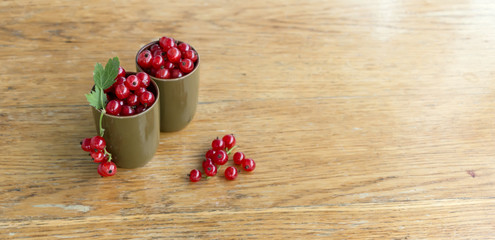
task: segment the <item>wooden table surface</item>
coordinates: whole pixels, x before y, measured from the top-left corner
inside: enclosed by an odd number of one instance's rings
[[[0,160],[0,239],[38,238],[43,239],[75,238],[124,239],[211,239],[486,239],[495,237],[495,4],[491,1],[350,1],[346,0],[320,1],[47,1],[3,0],[0,4]],[[85,95],[92,85],[92,72],[95,64],[118,55],[124,68],[133,70],[136,51],[143,45],[164,35],[185,41],[198,49],[202,60],[199,101],[196,115],[188,127],[179,132],[161,133],[158,151],[150,163],[140,169],[120,169],[115,177],[100,178],[94,164],[78,144],[81,139],[96,134]],[[223,174],[205,181],[190,183],[186,175],[192,168],[200,168],[202,159],[212,139],[233,132],[237,137],[239,149],[257,161],[257,169],[249,175],[243,171],[235,181],[225,181]]]

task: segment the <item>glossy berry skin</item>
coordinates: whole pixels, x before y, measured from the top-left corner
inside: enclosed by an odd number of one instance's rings
[[[192,50],[189,50],[185,52],[184,51],[183,58],[193,60],[191,61],[196,62],[198,58],[198,57],[196,52]]]
[[[147,109],[146,106],[145,106],[141,104],[140,104],[136,107],[135,112],[135,114],[138,114],[143,112]]]
[[[181,71],[180,69],[174,69],[176,68],[172,69],[171,70],[171,77],[172,79],[179,78],[183,77],[184,75]]]
[[[183,53],[191,49],[190,45],[186,43],[180,43],[177,47],[181,52],[182,53]]]
[[[86,138],[81,142],[81,146],[82,150],[87,151],[85,152],[89,152],[91,151],[91,147],[90,142],[91,142],[91,138]]]
[[[141,84],[141,87],[145,87],[146,88],[150,85],[151,81],[151,79],[147,73],[143,72],[138,72],[140,73],[136,73],[136,76],[139,80]]]
[[[142,67],[143,68],[150,68],[152,65],[152,53],[148,50],[143,50],[138,56],[138,60],[137,58],[138,65]]]
[[[216,151],[212,149],[210,149],[206,152],[205,157],[205,158],[209,159],[207,158],[213,159],[213,158],[215,155]]]
[[[98,163],[99,162],[103,161],[103,160],[105,157],[105,153],[102,151],[98,151],[94,152],[95,151],[91,152],[91,156],[93,159],[93,161]]]
[[[203,170],[207,171],[205,170],[207,169],[209,165],[213,165],[213,160],[212,162],[211,158],[206,158],[202,163]]]
[[[256,166],[255,162],[253,162],[255,161],[249,158],[247,158],[243,160],[241,165],[242,169],[244,169],[246,171],[250,172],[254,170]]]
[[[130,96],[126,98],[125,103],[130,106],[135,106],[139,103],[139,99],[138,95],[134,94],[130,94],[132,95],[128,95]]]
[[[103,150],[106,146],[106,142],[103,137],[99,136],[95,136],[91,138],[90,142],[91,150]]]
[[[102,162],[98,167],[98,172],[102,177],[106,177],[115,175],[117,171],[117,166],[114,164],[116,163],[105,161],[107,162]]]
[[[126,73],[125,69],[123,67],[119,66],[118,73],[117,77],[125,77]]]
[[[105,109],[108,114],[118,116],[121,110],[121,106],[118,100],[112,100],[108,102]]]
[[[154,94],[149,91],[146,91],[139,96],[140,103],[144,105],[145,106],[150,106],[154,103],[155,99],[155,98]]]
[[[167,61],[164,62],[164,68],[169,69],[175,69],[176,65],[173,63],[167,60]]]
[[[208,176],[215,176],[217,173],[217,169],[218,171],[217,167],[213,164],[211,164],[207,166],[205,170],[205,174]]]
[[[169,69],[163,68],[161,69],[160,69],[156,72],[156,76],[157,78],[166,79],[170,79],[171,75]]]
[[[214,163],[218,165],[222,165],[226,164],[228,160],[228,156],[226,152],[223,150],[217,150],[213,159],[212,158],[213,163]]]
[[[235,146],[236,140],[233,134],[228,134],[230,135],[226,135],[221,139],[224,141],[225,145],[226,148],[230,149]]]
[[[224,174],[225,174],[225,178],[228,180],[232,180],[236,179],[236,178],[238,174],[238,172],[236,168],[232,166],[230,166],[226,168]]]
[[[179,49],[175,47],[171,47],[167,52],[167,57],[170,62],[175,63],[179,63],[181,59],[181,53]]]
[[[202,176],[201,172],[199,170],[195,169],[191,170],[191,171],[189,175],[189,178],[191,182],[197,182],[201,180]]]
[[[159,44],[153,44],[150,48],[150,50],[152,53],[157,50],[161,50],[161,48]]]
[[[163,51],[167,51],[171,48],[178,46],[173,38],[165,37],[166,36],[159,38],[159,44]]]
[[[139,77],[138,79],[136,75],[132,75],[128,76],[125,82],[125,85],[129,90],[134,91],[138,89],[140,87],[141,83]]]
[[[225,142],[224,144],[223,140],[216,138],[216,139],[212,141],[211,145],[213,150],[217,151],[218,150],[224,150],[225,148]]]
[[[135,95],[139,96],[146,91],[147,91],[145,87],[141,87],[136,90],[134,92]]]
[[[157,69],[161,68],[164,64],[165,62],[162,56],[160,55],[155,55],[154,57],[153,55],[152,63],[152,67],[156,69]]]
[[[121,99],[125,99],[126,98],[130,95],[130,91],[129,88],[127,88],[125,84],[120,84],[115,87],[115,93],[117,97],[117,98]]]
[[[135,111],[131,106],[127,105],[123,105],[121,109],[120,115],[123,116],[130,116],[135,114]]]
[[[244,153],[240,152],[236,152],[233,156],[233,160],[235,164],[239,165],[243,163],[242,162],[245,158],[245,157]]]
[[[188,59],[183,59],[180,63],[179,67],[181,71],[185,74],[187,74],[193,71],[194,67],[194,64],[192,60]]]

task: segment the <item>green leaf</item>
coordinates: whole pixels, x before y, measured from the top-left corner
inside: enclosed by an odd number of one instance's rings
[[[95,66],[93,78],[94,78],[95,86],[97,86],[102,89],[106,89],[113,85],[118,74],[118,71],[120,64],[118,57],[114,57],[113,59],[109,59],[104,69],[103,66],[99,63],[98,62]]]
[[[95,90],[90,92],[89,94],[85,94],[86,98],[91,106],[95,107],[97,109],[103,109],[105,105],[105,104],[103,101],[103,96],[104,94],[102,89],[97,86],[95,86]]]

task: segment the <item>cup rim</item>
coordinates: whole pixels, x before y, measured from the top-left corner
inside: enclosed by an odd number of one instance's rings
[[[192,45],[188,44],[196,53],[198,57],[195,68],[189,73],[179,78],[169,79],[165,79],[157,78],[153,76],[149,75],[152,80],[163,82],[170,82],[179,81],[184,79],[191,75],[199,69],[200,63],[200,55],[198,52]],[[139,65],[137,61],[139,54],[147,48],[154,44],[159,43],[159,39],[154,41],[150,42],[139,49],[135,57],[135,63],[139,72],[146,72]],[[185,42],[179,41],[181,40],[176,40],[179,44]]]
[[[151,83],[156,91],[155,102],[152,104],[153,105],[141,113],[129,116],[118,116],[112,115],[105,113],[103,114],[107,117],[118,119],[130,119],[138,117],[145,114],[150,110],[154,108],[157,104],[158,101],[159,103],[160,94],[158,86],[154,80],[153,80],[150,75]],[[126,72],[126,76],[134,74],[136,74],[136,72]],[[94,109],[98,112],[101,113],[101,109],[97,109],[93,106],[90,107]],[[91,89],[94,89],[94,85],[93,88]]]

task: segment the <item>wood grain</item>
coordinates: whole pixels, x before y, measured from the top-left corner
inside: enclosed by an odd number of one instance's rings
[[[489,239],[495,234],[495,123],[494,67],[495,60],[495,4],[490,1],[236,1],[107,1],[0,1],[0,127],[0,148],[2,163],[0,174],[0,239],[38,238],[43,239],[73,238],[126,239],[265,239]],[[133,59],[140,46],[163,35],[167,35],[188,42],[198,50],[202,59],[199,104],[193,122],[181,132],[161,133],[158,152],[149,164],[139,169],[120,169],[115,177],[99,178],[94,164],[79,146],[79,140],[94,134],[94,127],[84,95],[91,86],[93,65],[117,55],[126,69],[134,69]],[[213,137],[236,133],[240,150],[256,160],[257,168],[252,174],[242,172],[236,181],[226,181],[221,172],[217,177],[194,184],[189,183],[186,175],[190,170],[201,166],[201,159]]]

